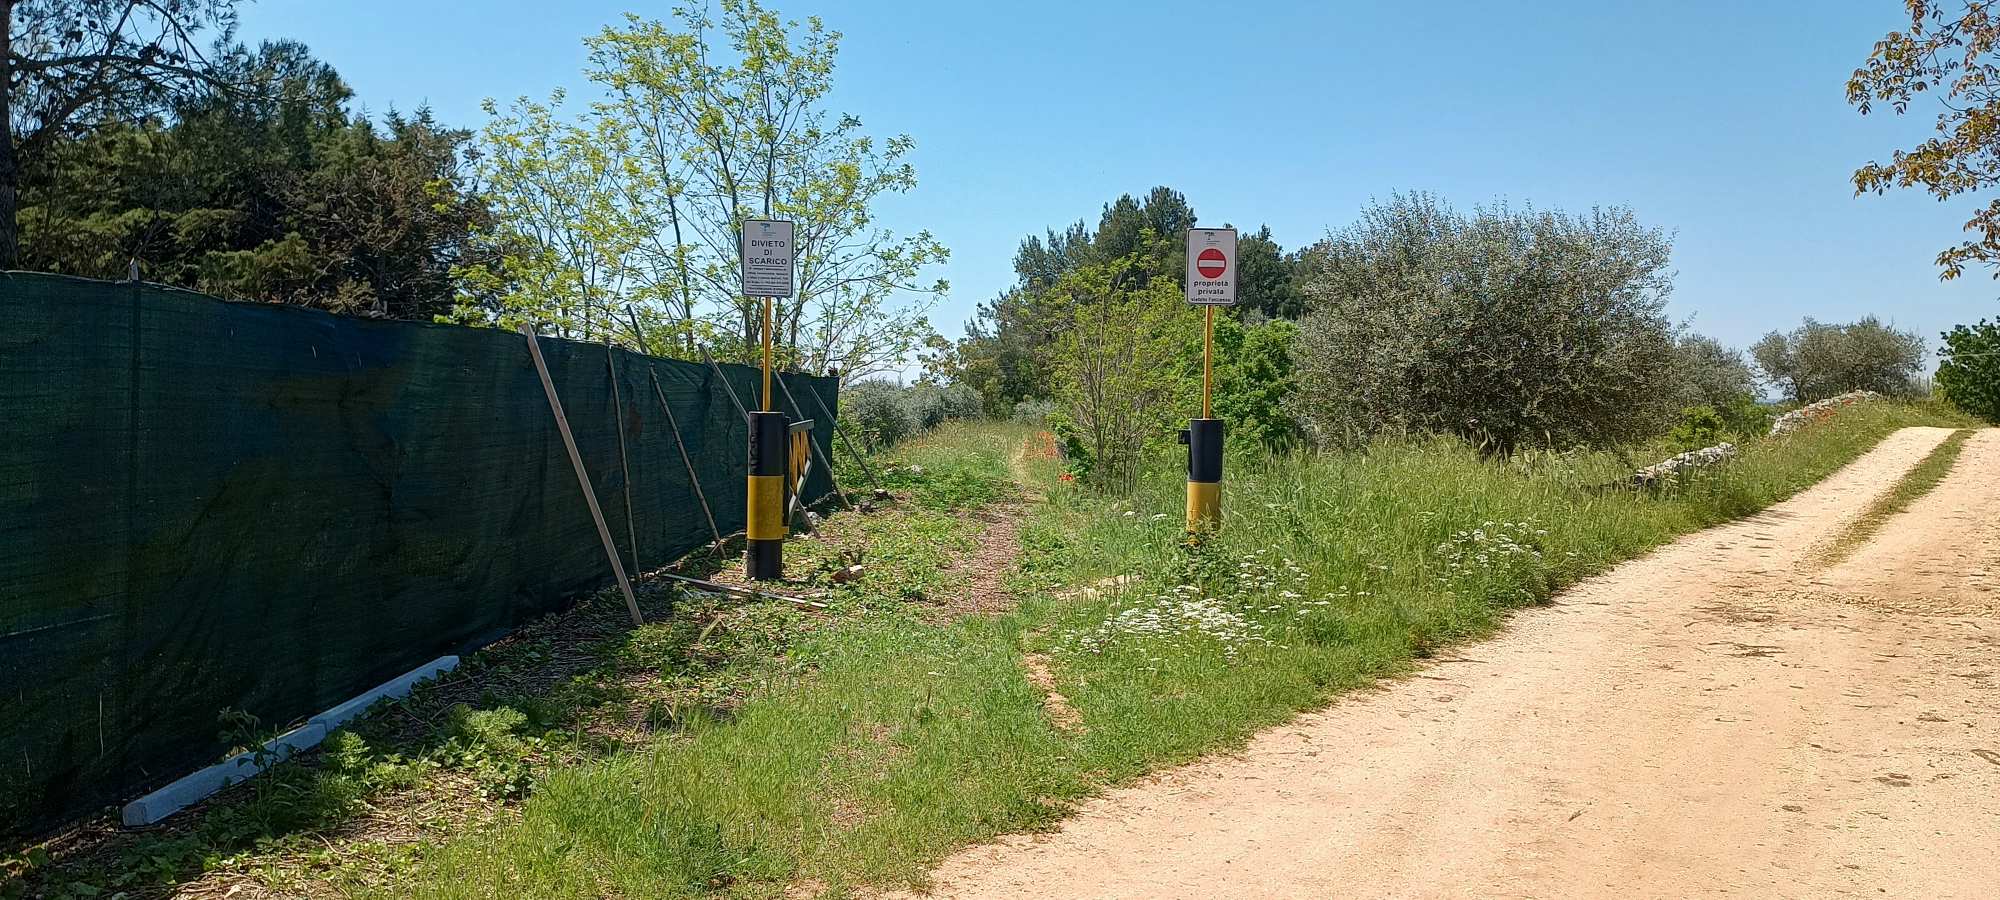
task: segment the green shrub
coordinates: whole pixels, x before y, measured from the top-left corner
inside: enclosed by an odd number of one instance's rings
[[[1279,452],[1294,446],[1302,435],[1298,422],[1286,406],[1297,389],[1290,350],[1298,329],[1294,322],[1280,320],[1246,326],[1227,319],[1218,322],[1215,337],[1217,354],[1213,403],[1214,414],[1226,423],[1228,448],[1233,452]],[[1198,362],[1200,355],[1199,343],[1194,345],[1190,357]]]
[[[952,383],[943,388],[941,398],[947,419],[976,419],[985,417],[985,406],[984,399],[978,390],[969,385],[961,383]]]
[[[1995,423],[2000,423],[2000,324],[1983,320],[1974,326],[1960,325],[1945,333],[1942,360],[1935,379],[1937,393],[1959,410]]]
[[[1058,446],[1067,473],[1076,478],[1088,479],[1092,474],[1098,461],[1092,451],[1090,445],[1085,442],[1084,435],[1065,410],[1054,409],[1046,414],[1046,420]]]
[[[918,422],[901,395],[904,389],[889,381],[873,380],[859,383],[845,390],[841,397],[842,417],[855,428],[867,436],[876,448],[892,446],[918,430]]]
[[[1012,409],[1011,418],[1014,422],[1032,425],[1047,425],[1051,420],[1051,416],[1057,408],[1055,401],[1044,399],[1032,399],[1017,402]]]
[[[1680,335],[1677,344],[1680,359],[1676,366],[1676,376],[1683,390],[1682,407],[1709,406],[1723,412],[1740,398],[1755,399],[1756,375],[1742,353],[1711,337],[1693,333]]]
[[[962,384],[939,385],[925,380],[906,387],[884,380],[863,381],[847,389],[842,398],[843,420],[869,435],[876,449],[886,448],[916,434],[933,429],[950,420],[984,417],[984,403],[977,390]]]
[[[1200,386],[1185,377],[1188,316],[1180,289],[1164,278],[1142,285],[1122,276],[1133,270],[1129,259],[1123,267],[1093,265],[1063,276],[1056,290],[1077,299],[1055,344],[1054,384],[1071,434],[1057,433],[1086,454],[1088,479],[1097,487],[1129,492],[1149,454],[1170,444],[1179,420],[1186,418]]]
[[[1699,449],[1714,446],[1722,442],[1726,429],[1725,419],[1712,407],[1705,405],[1690,407],[1682,411],[1680,420],[1668,436],[1677,449],[1683,451]]]
[[[901,401],[908,411],[918,431],[927,431],[940,425],[950,417],[942,389],[936,385],[928,382],[919,382],[901,390]]]
[[[1765,435],[1769,431],[1776,414],[1775,408],[1760,402],[1753,394],[1746,392],[1737,395],[1714,408],[1723,421],[1725,432],[1745,438]]]

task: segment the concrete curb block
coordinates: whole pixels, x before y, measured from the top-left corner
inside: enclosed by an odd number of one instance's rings
[[[296,753],[316,747],[333,729],[358,716],[380,699],[405,696],[419,683],[455,669],[459,657],[446,655],[313,717],[305,724],[265,743],[262,763],[253,752],[242,753],[181,778],[122,807],[122,822],[125,827],[149,826],[232,785],[240,783]]]
[[[320,725],[330,732],[365,712],[375,703],[386,698],[400,698],[408,695],[418,683],[435,678],[455,669],[459,662],[458,656],[444,656],[416,668],[311,718],[308,723]]]
[[[264,745],[265,760],[261,764],[254,753],[242,753],[181,778],[156,791],[126,805],[122,811],[122,821],[127,828],[150,825],[225,788],[254,776],[268,766],[282,761],[298,751],[312,748],[325,738],[326,730],[323,726],[309,723],[273,739]]]

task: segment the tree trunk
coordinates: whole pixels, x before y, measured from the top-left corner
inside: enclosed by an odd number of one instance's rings
[[[18,268],[20,255],[17,215],[19,202],[20,169],[16,155],[11,104],[12,96],[12,16],[16,0],[0,0],[0,271]]]

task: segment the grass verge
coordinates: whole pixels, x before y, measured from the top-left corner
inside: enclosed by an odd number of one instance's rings
[[[954,848],[1001,833],[1049,827],[1086,795],[1136,774],[1230,745],[1352,686],[1402,670],[1448,643],[1487,633],[1513,608],[1544,601],[1564,586],[1685,533],[1754,511],[1816,482],[1903,425],[1964,424],[1933,410],[1880,403],[1846,410],[1829,424],[1753,444],[1728,465],[1651,494],[1601,488],[1630,474],[1633,461],[1602,453],[1524,455],[1498,463],[1446,441],[1385,444],[1366,452],[1233,461],[1225,487],[1227,529],[1194,551],[1181,542],[1183,492],[1176,468],[1155,474],[1136,498],[1097,498],[1061,481],[1042,441],[1005,426],[954,427],[910,446],[881,468],[908,500],[892,514],[833,518],[858,523],[852,547],[832,539],[803,543],[793,558],[834,563],[862,552],[868,575],[839,590],[835,614],[774,624],[766,640],[720,625],[753,648],[728,656],[713,684],[731,699],[713,713],[694,707],[648,738],[545,765],[502,813],[403,843],[394,859],[328,864],[312,874],[331,893],[387,897],[844,896],[865,885],[919,885],[932,864]],[[963,555],[986,533],[973,514],[1009,497],[1009,469],[1046,495],[1019,527],[1020,557],[1006,584],[1022,604],[1011,613],[940,620],[934,604],[991,573],[963,571]],[[686,675],[699,621],[659,624],[661,652],[646,652],[648,629],[615,641],[629,661],[609,668],[635,692]],[[1022,665],[1029,656],[1078,717],[1074,727],[1054,727]]]
[[[1846,525],[1834,538],[1814,554],[1814,562],[1822,567],[1829,568],[1843,561],[1883,527],[1889,520],[1935,488],[1948,475],[1973,431],[1961,429],[1950,435],[1904,476],[1886,493],[1877,499],[1858,517]]]

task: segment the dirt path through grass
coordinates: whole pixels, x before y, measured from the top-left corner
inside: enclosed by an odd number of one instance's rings
[[[1977,433],[1950,474],[1838,568],[1814,573],[1808,555],[1946,438],[1948,428],[1905,429],[1814,488],[1744,521],[1692,535],[1565,592],[1548,608],[1521,613],[1501,636],[1460,650],[1381,690],[1361,692],[1257,737],[1243,752],[1174,770],[1090,802],[1056,834],[1016,837],[956,854],[936,874],[936,894],[953,897],[1180,897],[1989,896],[2000,881],[2000,715],[2000,433]]]

